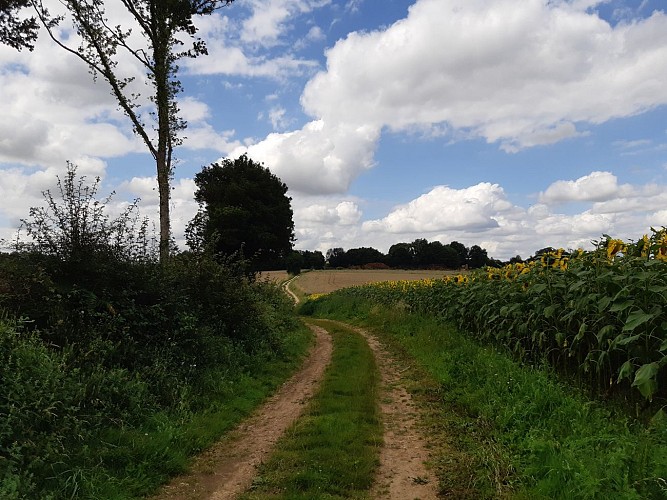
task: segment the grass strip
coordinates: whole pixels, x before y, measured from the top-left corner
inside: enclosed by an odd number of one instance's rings
[[[155,414],[141,427],[133,429],[110,429],[101,432],[100,441],[88,451],[98,457],[98,466],[93,470],[73,474],[73,478],[82,477],[87,483],[79,488],[92,498],[119,499],[139,498],[149,494],[172,476],[185,471],[192,456],[208,447],[243,420],[287,379],[300,365],[312,341],[312,332],[304,326],[293,331],[285,342],[281,356],[261,356],[241,374],[219,374],[219,386],[214,393],[207,394],[206,405],[197,413],[185,412],[163,413]]]
[[[334,346],[331,363],[327,370],[321,387],[304,415],[294,424],[277,444],[276,449],[267,463],[262,466],[250,492],[244,494],[243,499],[275,499],[279,498],[302,499],[366,498],[372,485],[382,439],[382,431],[377,400],[379,381],[379,375],[373,354],[365,340],[359,334],[341,326],[327,322],[313,321],[326,329],[332,334]]]
[[[621,409],[587,397],[582,391],[556,377],[550,369],[521,365],[494,348],[478,344],[449,325],[444,325],[432,318],[410,314],[398,308],[380,307],[347,298],[344,302],[333,297],[329,303],[325,299],[314,313],[355,322],[374,329],[385,342],[392,343],[414,358],[437,385],[437,390],[425,383],[423,390],[431,401],[432,422],[440,422],[438,433],[446,433],[446,444],[471,460],[472,466],[467,472],[449,453],[447,446],[441,446],[437,464],[440,468],[442,493],[452,494],[457,486],[446,475],[459,468],[459,476],[474,472],[468,483],[477,491],[476,498],[613,498],[667,498],[667,417],[660,411],[648,426],[630,417]]]

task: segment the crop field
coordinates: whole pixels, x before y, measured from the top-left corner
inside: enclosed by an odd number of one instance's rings
[[[417,281],[440,278],[450,275],[459,274],[459,271],[428,270],[320,270],[303,273],[293,282],[292,287],[300,289],[306,295],[329,293],[343,288],[381,282],[404,281]]]
[[[666,395],[665,378],[667,374],[667,272],[667,231],[663,230],[629,243],[607,237],[594,252],[558,250],[530,263],[523,263],[461,275],[446,276],[442,279],[398,280],[385,283],[353,287],[345,292],[389,305],[400,302],[413,311],[436,315],[453,322],[479,339],[491,340],[512,350],[519,358],[529,362],[536,362],[545,358],[560,371],[580,377],[602,394],[614,391],[638,393],[650,402],[655,394]]]

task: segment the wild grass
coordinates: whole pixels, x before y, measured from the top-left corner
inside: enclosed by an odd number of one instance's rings
[[[179,395],[188,407],[154,408],[141,409],[141,397],[149,394],[151,390],[138,380],[132,381],[126,372],[106,372],[98,374],[100,383],[114,384],[128,392],[125,397],[134,401],[136,422],[102,421],[95,415],[85,413],[86,396],[97,381],[79,377],[77,370],[68,370],[61,355],[44,348],[35,336],[17,333],[12,323],[0,322],[0,344],[11,359],[0,367],[3,383],[0,393],[8,404],[0,403],[7,417],[0,422],[0,435],[3,443],[9,443],[8,456],[0,458],[0,496],[4,499],[37,498],[89,498],[122,499],[139,498],[149,493],[171,476],[186,470],[190,457],[207,447],[249,414],[297,368],[312,341],[312,336],[306,327],[295,329],[285,336],[282,354],[267,352],[242,359],[207,375],[211,378],[204,393],[198,394],[193,390]]]
[[[536,498],[666,498],[667,490],[667,424],[662,410],[647,424],[635,420],[620,408],[586,397],[583,391],[558,379],[551,369],[543,366],[522,366],[494,347],[481,345],[463,335],[452,325],[436,321],[433,317],[408,313],[399,306],[373,306],[370,302],[343,297],[333,295],[303,308],[313,314],[361,323],[374,329],[387,340],[396,343],[418,362],[437,384],[437,390],[430,389],[430,398],[437,400],[435,421],[445,422],[441,431],[450,434],[447,444],[470,459],[471,468],[459,468],[462,481],[472,471],[476,476],[467,480],[477,497]],[[444,446],[435,461],[447,472],[448,450]],[[454,485],[443,475],[440,480],[443,493],[451,492]]]
[[[250,492],[243,496],[245,500],[278,498],[301,499],[324,498],[366,498],[372,485],[374,472],[377,465],[382,434],[377,397],[379,376],[372,352],[366,342],[359,334],[341,326],[326,322],[325,327],[333,335],[334,349],[331,363],[327,370],[321,387],[306,412],[278,443],[277,448],[269,461],[262,466]]]

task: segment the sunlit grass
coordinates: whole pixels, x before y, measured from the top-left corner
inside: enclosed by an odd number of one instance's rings
[[[366,342],[359,334],[338,325],[325,323],[326,328],[333,334],[334,348],[331,363],[326,372],[324,381],[306,413],[287,433],[279,442],[276,450],[269,461],[262,467],[251,491],[242,498],[248,499],[284,498],[295,499],[334,498],[365,498],[372,485],[374,472],[377,465],[382,433],[377,400],[379,377],[372,352]]]
[[[436,461],[440,474],[442,492],[465,498],[665,498],[667,494],[667,426],[662,412],[647,425],[633,419],[612,405],[589,399],[577,388],[563,382],[548,368],[520,365],[492,347],[479,345],[453,327],[424,315],[408,314],[399,307],[376,306],[350,297],[338,298],[334,296],[317,302],[311,312],[337,318],[352,319],[374,329],[383,340],[416,360],[432,382],[423,384],[424,403],[429,405],[435,445],[441,443]],[[453,448],[457,455],[452,456],[447,447]],[[451,481],[453,473],[459,480]]]

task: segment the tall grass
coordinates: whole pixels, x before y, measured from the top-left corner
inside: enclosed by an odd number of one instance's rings
[[[469,472],[476,477],[466,482],[473,489],[467,498],[625,498],[665,498],[667,491],[667,420],[660,411],[647,425],[630,417],[623,410],[587,397],[581,390],[558,379],[549,366],[526,366],[512,360],[492,346],[482,346],[464,335],[450,323],[442,323],[432,316],[407,312],[405,306],[374,305],[372,301],[338,292],[304,307],[311,314],[357,322],[373,328],[387,342],[397,344],[418,362],[438,384],[440,390],[431,392],[431,398],[437,398],[440,416],[435,419],[445,423],[443,431],[454,436],[448,442],[472,464],[468,469],[458,466],[462,482]],[[451,494],[455,487],[444,473],[441,478],[442,492]],[[452,460],[445,449],[437,462],[442,464]]]

